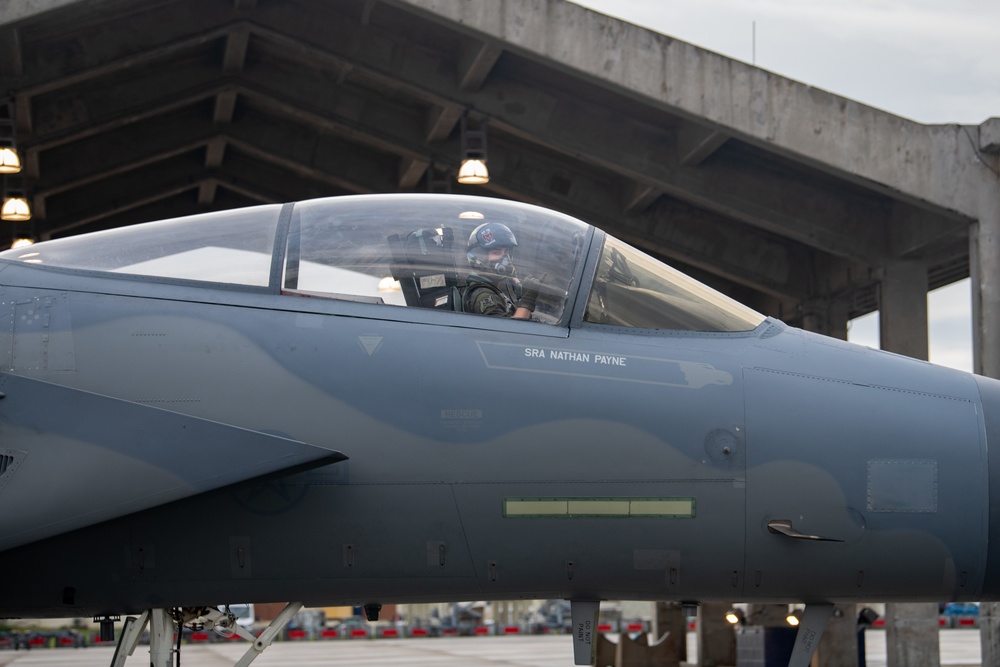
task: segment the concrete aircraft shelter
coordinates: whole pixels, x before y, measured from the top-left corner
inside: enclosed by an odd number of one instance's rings
[[[926,338],[915,324],[926,319],[925,292],[969,275],[993,275],[996,270],[969,247],[993,249],[1000,226],[1000,118],[975,126],[918,124],[561,0],[18,0],[0,4],[0,119],[13,116],[17,145],[26,155],[24,176],[8,178],[8,188],[24,188],[34,208],[34,219],[18,227],[44,239],[209,210],[338,194],[434,190],[500,196],[536,203],[580,217],[679,267],[757,309],[796,325],[844,337],[847,319],[882,306],[884,347],[926,357]],[[490,184],[461,187],[452,179],[461,158],[460,123],[465,113],[470,130],[486,124]],[[983,303],[983,321],[1000,320],[989,303]]]
[[[512,198],[560,210],[595,224],[757,309],[797,326],[845,338],[848,318],[880,309],[883,348],[927,359],[926,291],[972,275],[976,370],[1000,378],[1000,117],[975,126],[919,124],[560,0],[0,0],[0,139],[5,144],[12,133],[27,165],[21,175],[7,178],[7,188],[24,190],[35,212],[31,223],[0,223],[0,239],[28,234],[45,239],[224,208],[343,194],[431,190]],[[487,128],[488,185],[462,187],[453,181],[461,156],[462,117],[471,129]]]

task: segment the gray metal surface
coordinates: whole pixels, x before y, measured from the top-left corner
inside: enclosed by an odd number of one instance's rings
[[[329,199],[158,223],[145,229],[60,240],[0,255],[1,314],[7,325],[0,333],[0,497],[11,509],[0,516],[0,570],[19,574],[5,582],[0,615],[53,617],[290,600],[311,606],[474,599],[654,599],[693,602],[806,602],[806,614],[842,600],[993,600],[1000,592],[986,565],[994,558],[996,484],[987,461],[1000,410],[997,381],[803,332],[733,302],[582,222],[539,208],[491,199],[412,195]],[[523,283],[509,283],[520,294],[536,284],[534,322],[465,313],[433,290],[461,290],[474,266],[458,271],[465,248],[444,241],[503,220],[522,240],[511,252]],[[405,230],[446,250],[441,257],[400,252]]]

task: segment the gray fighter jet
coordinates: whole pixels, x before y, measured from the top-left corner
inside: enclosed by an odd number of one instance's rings
[[[1000,442],[1000,382],[808,333],[758,314],[584,222],[537,207],[487,198],[435,195],[374,195],[331,198],[199,215],[57,240],[0,253],[0,569],[0,617],[141,615],[124,630],[116,664],[121,664],[144,624],[151,626],[153,665],[169,666],[174,626],[195,620],[240,633],[218,604],[294,600],[240,663],[249,662],[301,605],[362,604],[375,616],[379,603],[562,597],[573,601],[577,662],[590,661],[593,617],[602,598],[807,603],[805,633],[821,632],[834,602],[869,600],[997,600],[1000,587],[1000,523],[991,512],[1000,502],[1000,456],[988,456],[989,442]],[[792,664],[806,664],[812,642],[802,640]]]

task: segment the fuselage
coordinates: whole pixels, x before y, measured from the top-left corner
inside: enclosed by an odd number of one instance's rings
[[[597,258],[593,253],[567,291],[567,316],[560,322],[530,322],[350,300],[63,271],[6,261],[0,270],[6,330],[0,334],[0,453],[16,464],[0,480],[0,501],[18,499],[0,533],[0,568],[11,574],[0,597],[0,616],[58,616],[133,612],[145,608],[291,600],[314,604],[529,598],[719,601],[976,600],[998,597],[990,508],[1000,494],[987,450],[999,437],[1000,390],[992,380],[806,333],[769,318],[748,331],[655,330],[586,321],[582,307]],[[348,459],[309,467],[312,450],[342,453]],[[281,459],[287,450],[290,464],[243,476],[236,472]],[[245,481],[211,483],[226,474]]]

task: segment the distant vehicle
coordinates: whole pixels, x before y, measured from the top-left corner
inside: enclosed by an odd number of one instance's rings
[[[949,603],[944,606],[942,613],[946,615],[978,615],[980,611],[979,605],[975,603]]]
[[[255,620],[254,604],[230,604],[229,609],[236,617],[236,622],[241,625],[248,628],[253,627]]]

